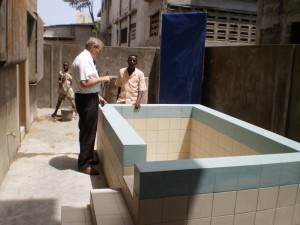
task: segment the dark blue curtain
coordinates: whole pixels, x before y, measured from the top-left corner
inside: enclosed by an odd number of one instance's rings
[[[207,13],[194,13],[168,13],[162,15],[161,55],[160,70],[159,103],[162,104],[197,104],[201,103],[202,76],[203,70],[203,61],[205,46],[206,22]]]

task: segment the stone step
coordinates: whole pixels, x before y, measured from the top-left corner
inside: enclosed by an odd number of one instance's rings
[[[120,189],[92,189],[91,192],[91,202],[90,202],[93,225],[134,225],[130,214]]]
[[[61,225],[92,225],[92,219],[91,215],[90,206],[88,205],[81,206],[79,205],[77,206],[62,206],[61,209]]]

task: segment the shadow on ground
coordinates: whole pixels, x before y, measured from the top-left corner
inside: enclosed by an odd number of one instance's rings
[[[77,171],[77,160],[78,159],[67,156],[58,156],[53,158],[49,161],[49,165],[59,170],[73,170]]]
[[[47,199],[44,200],[26,200],[4,201],[0,201],[0,225],[32,225],[36,224],[43,225],[57,225],[62,224],[58,221],[52,216],[56,214],[55,207],[56,204],[55,200]]]

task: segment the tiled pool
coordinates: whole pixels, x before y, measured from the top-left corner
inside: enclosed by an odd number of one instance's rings
[[[181,224],[208,224],[212,225],[241,224],[265,225],[270,224],[300,224],[300,190],[299,186],[300,174],[300,144],[288,139],[245,122],[200,105],[143,105],[139,111],[134,111],[131,105],[106,105],[100,112],[98,131],[98,153],[102,161],[106,177],[111,188],[121,188],[134,220],[136,224],[167,224],[171,222]]]

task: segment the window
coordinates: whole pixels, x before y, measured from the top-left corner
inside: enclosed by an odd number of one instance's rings
[[[252,14],[245,14],[233,12],[227,12],[215,10],[208,10],[207,21],[207,25],[206,40],[214,41],[227,42],[234,42],[241,43],[254,44],[255,42],[256,28],[255,22],[256,24],[256,15]]]
[[[159,26],[159,12],[156,13],[150,17],[150,37],[154,36],[158,36]]]
[[[300,22],[295,22],[293,23],[292,24],[291,28],[290,43],[293,44],[300,44]]]
[[[111,46],[111,42],[112,34],[111,26],[108,30],[108,45]]]
[[[136,23],[132,23],[134,24],[131,24],[130,29],[130,38],[131,40],[135,40],[136,38]]]
[[[122,30],[121,28],[121,44],[127,43],[127,28],[123,28]]]

